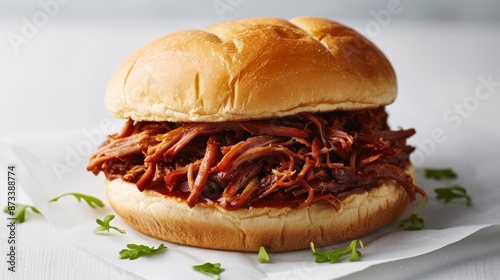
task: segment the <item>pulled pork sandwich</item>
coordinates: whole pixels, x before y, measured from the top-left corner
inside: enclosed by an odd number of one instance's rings
[[[299,17],[289,21],[273,18],[245,19],[220,23],[201,30],[186,30],[166,35],[140,48],[118,68],[111,80],[105,96],[105,105],[114,116],[128,119],[121,132],[110,136],[90,158],[87,169],[95,174],[102,172],[106,175],[106,194],[114,210],[133,227],[148,235],[168,241],[205,248],[242,251],[258,251],[260,246],[268,246],[273,251],[287,251],[308,248],[311,241],[318,246],[355,238],[377,230],[397,218],[417,196],[426,194],[414,184],[409,156],[414,148],[406,144],[406,139],[416,132],[412,129],[390,130],[384,106],[393,102],[396,96],[396,80],[394,71],[387,59],[373,44],[352,29],[326,19],[310,17]]]

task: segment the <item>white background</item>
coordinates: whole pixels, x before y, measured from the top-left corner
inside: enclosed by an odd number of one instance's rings
[[[462,64],[463,57],[475,56],[479,59],[497,59],[499,55],[485,58],[484,50],[489,47],[470,34],[462,40],[466,48],[460,46],[444,51],[428,33],[417,39],[409,33],[403,38],[394,38],[394,29],[406,25],[428,27],[430,31],[439,26],[447,27],[457,36],[471,28],[496,28],[500,21],[500,2],[492,0],[468,1],[421,1],[399,0],[355,1],[262,1],[238,0],[178,1],[126,1],[41,0],[37,1],[1,1],[0,6],[0,83],[1,87],[0,118],[2,122],[1,136],[57,131],[91,125],[108,115],[102,103],[102,96],[110,76],[119,63],[135,49],[159,36],[178,29],[199,28],[218,21],[244,17],[269,16],[288,18],[301,15],[323,16],[340,21],[355,28],[379,45],[396,67],[399,77],[411,74],[414,80],[421,80],[424,73],[414,73],[415,67],[405,64],[400,56],[421,57],[417,61],[426,72],[436,70],[435,64],[450,63],[473,76],[490,73],[496,69],[471,68]],[[456,85],[453,89],[439,94],[457,94],[458,85],[453,73],[439,73],[448,85]],[[398,43],[404,40],[414,40],[411,49],[398,49]],[[422,91],[437,90],[423,86],[430,81],[421,81]],[[445,61],[441,60],[437,51],[447,56]]]
[[[458,170],[467,170],[474,160],[490,160],[490,167],[477,171],[474,177],[487,178],[479,182],[465,182],[478,185],[497,184],[499,163],[489,152],[499,147],[484,147],[481,143],[500,143],[499,107],[500,103],[500,87],[495,85],[487,97],[474,103],[474,94],[483,79],[500,82],[500,1],[494,1],[318,1],[210,1],[74,1],[41,1],[2,1],[0,7],[0,138],[19,143],[27,139],[97,128],[101,121],[111,119],[102,101],[107,82],[119,63],[138,47],[164,34],[180,29],[199,28],[218,21],[244,17],[273,16],[288,18],[301,15],[325,16],[352,26],[378,45],[393,63],[399,82],[399,95],[396,103],[389,107],[392,125],[417,128],[418,134],[412,140],[418,147],[418,165],[456,166]],[[31,220],[19,226],[17,234],[20,245],[19,272],[14,275],[18,279],[140,279],[140,277],[109,264],[65,239],[41,217],[30,216]],[[374,275],[390,279],[498,279],[500,259],[500,227],[496,226],[482,230],[460,242],[422,256],[373,267],[347,277],[354,279],[364,279]],[[13,275],[7,273],[2,258],[0,275],[9,279]],[[432,139],[434,131],[441,131],[440,141]],[[2,227],[0,244],[4,245],[6,230]],[[397,12],[390,12],[389,6],[399,3]],[[226,10],[217,10],[221,3],[227,3]],[[0,206],[6,199],[3,191],[0,195]],[[21,191],[19,200],[30,201]],[[461,115],[456,107],[468,108]],[[488,139],[476,139],[478,135],[487,135]],[[47,10],[47,3],[57,3]],[[443,116],[448,112],[453,121]]]

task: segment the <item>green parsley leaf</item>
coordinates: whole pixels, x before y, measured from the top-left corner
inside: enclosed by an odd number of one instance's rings
[[[452,186],[440,188],[436,188],[434,191],[436,192],[438,201],[439,200],[443,200],[445,204],[446,203],[450,202],[451,200],[458,199],[465,199],[466,205],[466,206],[470,206],[471,204],[471,198],[467,193],[466,189],[463,187],[458,185],[454,185]]]
[[[350,254],[349,262],[357,261],[362,254],[356,249],[358,241],[354,239],[346,248],[335,250],[321,252],[316,250],[312,241],[310,245],[315,262],[320,263],[327,262],[334,263],[338,261],[342,257]]]
[[[89,206],[93,208],[100,207],[104,207],[104,203],[99,199],[98,198],[79,193],[67,193],[63,194],[48,201],[50,202],[54,202],[61,198],[61,197],[71,195],[77,198],[80,203],[82,198]]]
[[[224,268],[222,268],[220,263],[207,263],[209,262],[199,265],[195,265],[194,264],[193,269],[197,271],[205,274],[210,276],[214,279],[216,280],[220,280],[220,275],[224,270]]]
[[[417,214],[426,202],[426,198],[422,198],[422,199],[415,209],[411,212],[410,216],[404,219],[399,222],[399,226],[401,227],[405,230],[413,231],[414,230],[422,230],[424,227],[424,219]]]
[[[126,234],[125,230],[119,228],[114,226],[112,226],[109,224],[111,220],[112,220],[116,217],[113,215],[108,215],[106,216],[105,216],[104,220],[96,219],[97,224],[99,224],[99,226],[94,230],[94,234],[95,233],[102,231],[108,231],[108,233],[110,229],[113,229],[117,231],[122,234]]]
[[[143,256],[149,256],[157,253],[161,251],[162,250],[167,249],[167,248],[163,243],[158,246],[158,248],[154,248],[154,246],[150,247],[143,245],[131,244],[127,244],[127,249],[123,249],[119,252],[120,256],[120,259],[128,259],[133,260]]]
[[[424,226],[424,222],[423,218],[414,213],[411,213],[410,216],[404,219],[399,222],[399,226],[405,228],[403,229],[411,231],[416,230],[422,230]]]
[[[262,246],[259,248],[258,257],[258,261],[261,263],[268,263],[270,259],[268,254],[267,251],[269,249],[263,246]]]
[[[41,214],[41,212],[35,207],[34,206],[17,203],[15,203],[15,208],[13,211],[12,207],[7,206],[3,209],[4,213],[6,213],[12,215],[15,220],[16,223],[23,223],[26,219],[26,213],[27,209],[31,209],[34,213]]]
[[[424,168],[426,178],[432,178],[437,180],[446,179],[453,179],[457,178],[457,174],[450,168],[443,169],[431,168],[426,168],[425,170]]]

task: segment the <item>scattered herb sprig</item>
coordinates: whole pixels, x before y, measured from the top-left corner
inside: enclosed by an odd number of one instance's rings
[[[454,179],[458,177],[458,175],[450,168],[445,168],[441,169],[435,168],[425,168],[424,170],[426,178],[430,178],[438,180],[445,179]]]
[[[268,254],[267,252],[268,248],[264,246],[262,246],[259,248],[258,257],[258,261],[261,263],[268,263],[270,259]]]
[[[444,203],[448,203],[452,200],[459,199],[465,199],[466,206],[470,206],[471,204],[471,198],[467,193],[466,189],[464,187],[457,185],[453,185],[448,187],[437,188],[433,191],[435,191],[437,196],[436,198],[439,200],[443,200]]]
[[[104,207],[104,203],[99,199],[95,197],[79,193],[66,193],[49,200],[49,202],[54,202],[58,200],[62,197],[67,196],[74,196],[80,203],[82,199],[91,207],[94,208],[100,207]]]
[[[415,209],[410,213],[410,216],[404,219],[399,222],[399,226],[403,228],[405,230],[411,230],[409,231],[418,230],[422,230],[424,227],[424,219],[418,215],[418,214],[420,210],[426,202],[426,198],[422,198],[422,199]]]
[[[127,249],[123,249],[119,252],[120,256],[120,259],[128,259],[133,260],[143,256],[148,256],[156,254],[165,249],[167,249],[167,248],[163,243],[158,246],[158,248],[154,248],[154,246],[150,247],[143,245],[131,244],[127,244]]]
[[[199,265],[194,265],[193,268],[194,270],[210,276],[214,279],[216,280],[220,280],[220,275],[224,270],[224,268],[222,268],[220,263],[210,263],[209,262]]]
[[[108,223],[115,218],[115,215],[106,215],[103,220],[97,219],[96,220],[97,224],[99,224],[99,225],[96,229],[95,227],[94,233],[97,233],[103,231],[110,231],[110,229],[113,229],[117,231],[122,234],[126,234],[126,231],[117,227],[113,226],[112,226]]]
[[[34,206],[19,203],[15,203],[14,210],[11,206],[7,206],[3,209],[5,214],[6,213],[14,217],[16,223],[23,223],[26,219],[26,213],[27,209],[29,209],[35,213],[40,214],[42,213]]]
[[[434,190],[436,194],[436,199],[441,200],[445,203],[447,203],[453,200],[460,199],[465,199],[465,205],[470,207],[471,203],[471,197],[467,193],[466,189],[459,185],[451,185],[453,186],[435,188]],[[434,179],[438,180],[445,179],[454,179],[459,176],[450,168],[436,169],[438,168],[425,168],[425,177]]]
[[[358,261],[359,257],[361,256],[361,252],[356,249],[359,240],[354,240],[345,248],[336,250],[326,251],[321,252],[316,250],[312,241],[310,245],[315,262],[320,263],[327,262],[334,263],[338,261],[342,257],[350,254],[349,262]]]

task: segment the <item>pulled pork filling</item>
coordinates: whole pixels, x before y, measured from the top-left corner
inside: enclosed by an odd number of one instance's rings
[[[355,111],[338,111],[314,114],[304,113],[293,116],[262,121],[238,121],[210,123],[135,122],[129,119],[121,132],[110,136],[91,157],[87,169],[97,175],[101,170],[110,181],[119,178],[136,185],[139,190],[151,189],[163,194],[183,198],[191,208],[197,203],[215,203],[227,209],[269,206],[301,208],[319,201],[327,202],[338,210],[342,200],[351,194],[362,192],[376,186],[381,179],[393,180],[406,190],[411,200],[415,200],[417,192],[425,197],[425,192],[413,184],[413,178],[403,171],[409,164],[409,154],[415,149],[406,144],[406,140],[415,133],[414,129],[393,131],[389,129],[384,106],[376,109]]]

